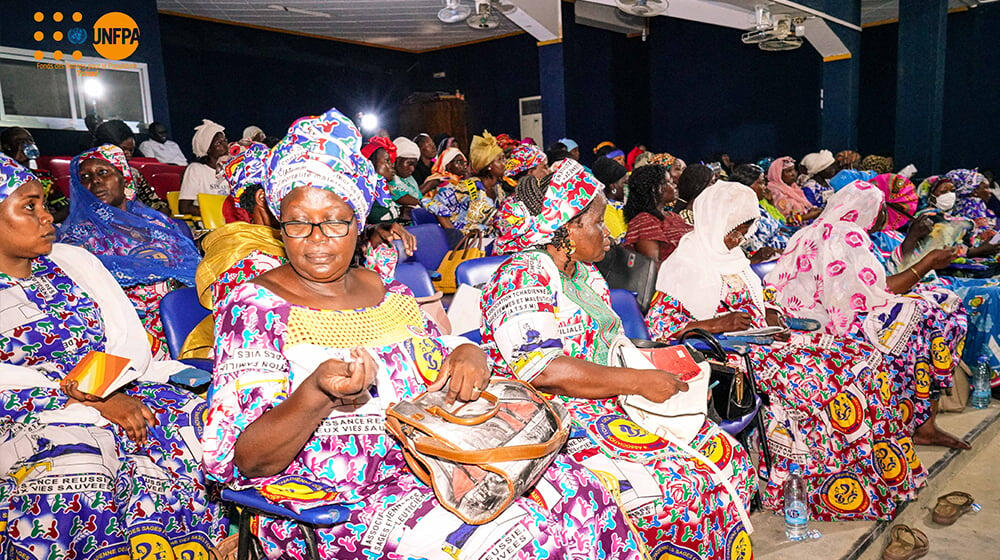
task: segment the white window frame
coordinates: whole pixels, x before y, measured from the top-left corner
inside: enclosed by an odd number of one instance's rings
[[[78,60],[73,59],[58,61],[47,59],[39,61],[34,58],[34,50],[0,46],[0,59],[24,61],[51,64],[64,64],[72,118],[16,115],[5,115],[2,101],[0,101],[0,126],[20,126],[24,127],[83,131],[87,130],[84,120],[86,113],[86,102],[82,86],[82,79],[71,65],[84,65],[99,66],[107,64],[129,66],[125,68],[114,67],[107,70],[137,73],[139,77],[143,122],[152,122],[153,116],[148,71],[148,65],[144,63],[123,61],[121,63],[98,57],[82,57]],[[124,121],[134,129],[138,126],[139,121]],[[0,100],[2,100],[2,83],[0,83]]]

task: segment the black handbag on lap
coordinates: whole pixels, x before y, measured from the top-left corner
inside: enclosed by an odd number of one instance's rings
[[[746,372],[726,365],[726,353],[716,338],[710,333],[703,329],[694,329],[683,334],[680,340],[681,344],[692,338],[704,341],[709,347],[709,351],[701,351],[708,357],[711,370],[710,385],[715,384],[711,390],[712,396],[712,405],[722,420],[731,421],[741,418],[753,411],[755,403],[754,391]]]

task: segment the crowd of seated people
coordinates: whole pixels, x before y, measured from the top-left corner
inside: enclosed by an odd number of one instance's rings
[[[483,130],[465,147],[449,134],[367,138],[337,109],[297,120],[280,140],[248,125],[237,142],[208,118],[193,131],[190,163],[161,123],[151,123],[137,147],[137,136],[124,121],[93,122],[94,146],[71,158],[68,196],[61,196],[29,131],[15,126],[0,132],[0,557],[47,559],[142,557],[144,551],[179,558],[223,557],[235,546],[231,510],[214,487],[257,488],[265,498],[294,511],[337,503],[347,518],[330,527],[317,528],[317,548],[322,558],[693,558],[751,557],[753,527],[748,516],[757,495],[765,511],[782,511],[784,482],[797,469],[806,486],[809,517],[822,521],[891,520],[929,476],[917,444],[968,449],[970,444],[938,428],[939,399],[955,385],[957,367],[983,360],[999,373],[1000,225],[993,176],[968,168],[915,179],[913,169],[896,170],[892,159],[849,150],[736,162],[728,153],[690,164],[642,145],[627,151],[606,140],[581,163],[581,145],[566,137],[546,147]],[[427,391],[445,391],[450,402],[480,400],[491,377],[521,380],[564,407],[575,429],[528,496],[516,497],[498,518],[480,525],[466,524],[437,499],[404,460],[403,447],[383,427],[387,406]],[[634,368],[620,359],[620,347],[632,344],[597,265],[614,246],[649,257],[657,267],[654,295],[644,318],[651,340],[672,345],[694,330],[714,335],[779,327],[769,344],[755,344],[729,366],[747,371],[763,395],[762,433],[771,457],[753,462],[750,450],[708,418],[681,442],[647,431],[626,412],[622,401],[631,394],[655,403],[690,397],[690,387],[669,370]],[[458,235],[475,233],[491,240],[490,254],[506,257],[481,288],[475,342],[450,329],[395,278],[399,261],[419,253],[418,239],[406,227],[418,210]],[[192,288],[210,313],[188,336],[176,358],[212,360],[208,393],[168,382],[191,366],[173,359],[166,345],[160,301],[175,289]],[[261,514],[251,528],[268,558],[308,558],[307,539],[297,522]],[[106,396],[63,380],[99,352],[129,359],[132,380]],[[143,175],[134,157],[185,166],[174,213]],[[206,233],[193,230],[178,214],[197,222],[199,193],[228,197],[227,223]],[[819,330],[785,329],[791,319],[811,319]],[[953,267],[969,263],[980,272],[975,278]]]

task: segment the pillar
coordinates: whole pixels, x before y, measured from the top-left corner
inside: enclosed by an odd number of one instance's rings
[[[830,27],[850,52],[851,57],[828,57],[823,60],[821,85],[822,91],[822,105],[820,123],[820,137],[819,148],[831,150],[835,153],[845,149],[857,149],[859,104],[861,32],[830,22]],[[856,25],[860,25],[860,0],[825,0],[822,8],[825,13]]]
[[[539,43],[538,49],[539,63],[539,80],[542,111],[542,126],[544,139],[535,139],[546,146],[566,136],[566,95],[563,46],[561,39]]]

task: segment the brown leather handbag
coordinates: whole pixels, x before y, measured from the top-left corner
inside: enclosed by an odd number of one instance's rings
[[[392,405],[387,411],[386,429],[401,442],[408,466],[420,480],[432,487],[439,502],[466,523],[478,525],[492,521],[518,497],[530,490],[538,481],[568,437],[568,413],[562,405],[545,399],[526,383],[516,380],[494,378],[477,401],[445,406],[446,391],[426,392],[410,400]]]

